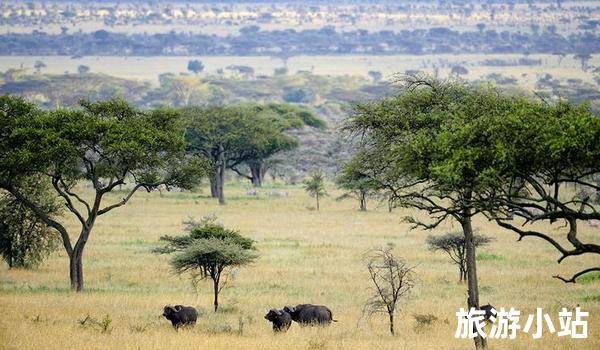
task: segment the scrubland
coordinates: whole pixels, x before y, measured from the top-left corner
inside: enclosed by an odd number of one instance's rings
[[[54,254],[37,270],[8,270],[4,264],[0,268],[0,348],[7,349],[312,349],[473,349],[473,341],[454,338],[457,323],[455,312],[466,304],[466,285],[458,283],[458,270],[444,254],[428,252],[425,241],[428,232],[412,230],[401,219],[407,215],[424,215],[405,209],[395,209],[392,214],[372,201],[368,212],[359,212],[354,201],[335,202],[336,192],[322,202],[320,212],[315,211],[313,200],[299,188],[285,188],[291,194],[286,198],[267,198],[265,189],[258,198],[244,196],[243,185],[226,187],[227,205],[219,206],[204,193],[139,193],[125,206],[102,217],[94,229],[84,255],[85,291],[81,293],[70,292],[68,278],[68,259],[62,250]],[[490,340],[490,349],[600,349],[600,278],[590,278],[585,283],[565,284],[551,277],[558,273],[567,275],[594,263],[592,257],[572,257],[557,265],[558,253],[548,245],[532,238],[516,243],[516,236],[479,216],[474,225],[478,231],[495,239],[490,245],[479,250],[478,268],[481,302],[521,310],[521,323],[540,306],[558,328],[558,312],[562,306],[572,310],[577,306],[588,312],[588,339],[580,340],[549,334],[546,327],[542,339],[533,340],[531,334],[519,333],[517,340]],[[182,233],[184,220],[189,216],[199,217],[215,214],[222,223],[257,241],[260,259],[250,267],[239,269],[230,284],[221,294],[221,310],[216,313],[211,311],[211,286],[201,283],[196,294],[188,278],[175,276],[170,269],[167,256],[158,256],[151,253],[161,235]],[[362,306],[369,293],[370,282],[361,256],[366,249],[394,243],[396,254],[416,268],[418,283],[410,298],[402,303],[395,336],[390,336],[384,316],[362,317]],[[294,323],[288,333],[274,335],[270,324],[262,318],[270,308],[300,303],[328,304],[338,322],[325,329],[300,328]],[[192,329],[175,331],[161,315],[164,304],[192,305],[200,309],[199,323]],[[433,314],[438,319],[430,325],[417,324],[416,314]],[[587,238],[598,234],[598,228],[583,226],[581,236]],[[458,225],[449,223],[432,233],[459,229]],[[121,194],[113,193],[108,199],[118,200]],[[72,231],[77,227],[75,221],[69,221]],[[559,237],[558,231],[541,226],[554,234]],[[84,321],[87,315],[98,323]]]

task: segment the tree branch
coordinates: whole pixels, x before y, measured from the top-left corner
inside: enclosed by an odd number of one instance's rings
[[[564,278],[558,275],[554,275],[553,278],[559,279],[566,283],[576,283],[576,279],[581,276],[588,273],[595,271],[600,271],[600,267],[596,267],[592,268],[589,268],[579,272],[575,274],[569,279]]]
[[[140,183],[135,186],[122,200],[118,202],[108,206],[102,209],[98,210],[98,216],[102,215],[112,210],[121,206],[125,205],[133,195],[138,189],[143,187],[146,188],[152,188],[160,185],[160,183],[154,184],[148,184]]]
[[[45,224],[53,228],[58,231],[61,236],[63,243],[63,245],[68,255],[71,256],[73,252],[72,245],[67,231],[63,225],[49,217],[47,214],[12,186],[3,186],[4,188],[22,203],[32,210]]]

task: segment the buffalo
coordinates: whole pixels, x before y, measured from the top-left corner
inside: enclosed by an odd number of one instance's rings
[[[488,304],[481,306],[477,309],[484,311],[484,320],[494,322],[497,316],[497,313],[495,309],[492,305]]]
[[[287,312],[283,310],[272,309],[263,317],[272,323],[274,333],[275,332],[284,332],[288,330],[291,325],[292,320],[291,315]]]
[[[196,308],[180,305],[170,306],[168,305],[164,307],[163,314],[164,317],[172,322],[173,327],[177,329],[182,326],[190,325],[194,325],[196,323],[198,314]]]
[[[294,307],[289,307],[287,306],[282,310],[290,314],[292,320],[302,325],[329,325],[332,321],[337,323],[337,320],[333,320],[331,311],[328,307],[320,305],[305,304],[301,304]]]

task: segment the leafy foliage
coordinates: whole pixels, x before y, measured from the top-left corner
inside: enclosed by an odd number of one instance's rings
[[[60,239],[58,235],[50,228],[29,208],[8,193],[0,193],[0,253],[10,268],[14,267],[29,268],[36,267],[52,252],[57,249]],[[24,179],[20,186],[30,199],[36,202],[43,212],[52,217],[58,216],[61,212],[56,196],[51,193],[50,185],[42,179],[33,177]]]

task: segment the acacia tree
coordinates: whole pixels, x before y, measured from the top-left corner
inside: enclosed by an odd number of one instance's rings
[[[362,173],[360,167],[361,163],[360,159],[355,158],[343,166],[341,172],[336,179],[337,186],[346,192],[336,199],[338,200],[342,200],[346,198],[354,198],[358,200],[359,204],[359,211],[367,211],[367,200],[371,197],[377,194],[377,184],[372,181],[369,177]]]
[[[374,290],[373,294],[367,301],[362,312],[371,315],[378,313],[387,313],[389,320],[389,328],[392,335],[394,335],[395,316],[397,312],[399,304],[403,298],[407,297],[410,291],[415,286],[414,273],[414,266],[409,266],[400,259],[396,258],[393,253],[393,247],[389,246],[388,247],[375,249],[370,250],[364,254],[364,258]]]
[[[469,86],[456,82],[443,82],[431,79],[407,78],[399,95],[355,106],[355,112],[346,124],[346,130],[362,138],[360,154],[363,174],[376,183],[378,188],[384,189],[391,194],[394,205],[419,209],[428,213],[433,221],[425,222],[416,217],[405,218],[415,226],[431,230],[451,218],[461,225],[465,241],[468,294],[468,307],[479,307],[479,298],[472,217],[484,210],[475,203],[475,199],[487,194],[490,188],[496,185],[489,171],[497,156],[490,147],[490,141],[484,137],[473,137],[473,132],[490,118],[501,118],[522,110],[521,105],[528,105],[525,101],[508,97],[491,88]],[[477,348],[486,346],[484,339],[479,336],[474,339]]]
[[[247,265],[255,261],[258,256],[255,251],[254,241],[241,235],[235,230],[227,229],[211,220],[205,220],[197,226],[191,228],[189,234],[184,236],[164,236],[160,239],[167,244],[155,250],[154,253],[165,254],[176,253],[170,263],[173,268],[178,274],[191,273],[192,282],[196,287],[198,279],[211,279],[213,284],[213,298],[214,312],[218,310],[218,297],[223,288],[227,285],[227,278],[231,268]]]
[[[287,104],[268,103],[270,104],[246,104],[241,106],[251,117],[256,119],[260,128],[254,129],[255,133],[252,137],[248,138],[250,142],[244,147],[250,151],[247,159],[242,164],[231,166],[231,169],[239,175],[248,179],[256,187],[260,187],[266,174],[277,162],[272,156],[298,147],[298,141],[287,132],[301,129],[306,126],[321,129],[326,127],[325,122],[314,116],[309,110]],[[249,171],[249,175],[241,169],[241,165],[246,166]],[[250,128],[247,132],[254,131]]]
[[[316,208],[319,212],[320,206],[319,198],[329,195],[328,194],[325,188],[324,178],[324,174],[319,171],[313,173],[310,177],[303,182],[305,191],[312,197],[316,199]]]
[[[40,220],[60,234],[63,246],[69,258],[69,269],[71,285],[77,292],[84,288],[83,267],[83,252],[97,219],[113,210],[126,204],[139,189],[152,190],[162,185],[188,187],[195,183],[201,173],[201,162],[191,161],[184,157],[183,125],[178,114],[168,109],[142,112],[120,99],[95,102],[81,101],[81,109],[61,109],[42,111],[21,98],[0,95],[0,186],[33,212]],[[72,235],[61,221],[54,218],[20,186],[20,180],[30,176],[39,176],[49,181],[55,194],[60,197],[69,213],[76,219],[80,226],[78,235]],[[127,192],[122,199],[108,204],[104,204],[105,197],[119,186],[125,186]],[[92,192],[76,185],[84,182],[90,185]]]
[[[446,252],[454,263],[459,267],[459,281],[464,283],[467,279],[466,252],[466,242],[463,233],[449,233],[439,236],[428,236],[427,243],[431,251],[436,251],[440,250]],[[492,240],[489,237],[481,235],[475,234],[473,241],[475,247],[479,247],[487,244]]]
[[[253,137],[257,135],[262,128],[266,127],[265,122],[251,117],[246,109],[239,106],[230,107],[216,106],[204,107],[206,108],[195,107],[183,110],[188,120],[186,132],[186,149],[189,154],[203,157],[209,161],[211,169],[210,184],[212,197],[218,198],[219,204],[225,204],[225,200],[223,188],[225,180],[226,170],[241,164],[253,156],[253,148],[246,147],[254,141]]]
[[[581,64],[581,70],[585,72],[586,71],[587,71],[588,66],[588,62],[592,57],[592,55],[588,53],[578,53],[573,56],[573,58],[579,60]]]

